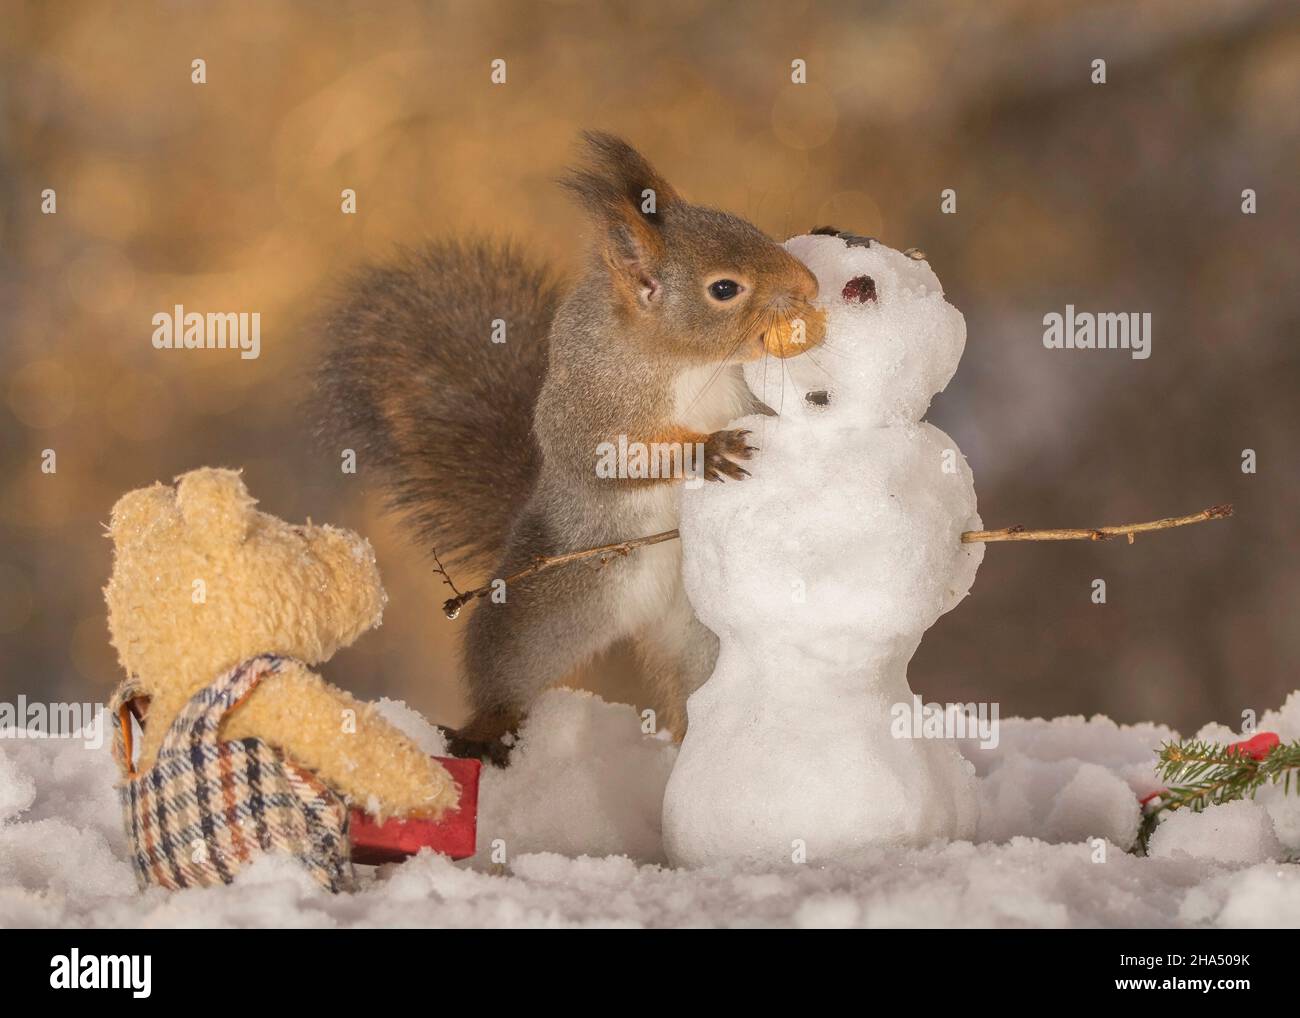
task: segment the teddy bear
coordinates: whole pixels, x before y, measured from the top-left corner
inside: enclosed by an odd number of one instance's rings
[[[105,591],[111,640],[127,675],[133,702],[146,705],[142,737],[131,774],[148,774],[162,754],[179,767],[182,755],[166,753],[173,722],[201,705],[202,694],[217,681],[237,681],[252,661],[259,669],[236,700],[223,704],[214,734],[226,745],[263,745],[292,763],[292,781],[322,784],[321,793],[380,818],[439,818],[458,804],[459,787],[445,768],[364,703],[328,683],[311,670],[381,621],[386,598],[370,543],[353,532],[326,525],[294,525],[258,510],[238,471],[203,468],[179,476],[174,487],[160,483],[125,494],[113,508],[108,534],[114,545],[113,570]]]

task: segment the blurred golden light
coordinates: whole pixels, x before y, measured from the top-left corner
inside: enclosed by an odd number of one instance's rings
[[[69,648],[69,655],[75,669],[84,679],[101,686],[115,685],[121,678],[116,662],[116,657],[109,640],[106,615],[101,611],[82,618],[74,628]]]
[[[83,504],[84,484],[80,483],[76,471],[79,462],[67,444],[60,442],[53,446],[57,456],[57,472],[50,474],[39,472],[36,455],[32,455],[32,465],[12,479],[7,489],[3,491],[3,522],[14,530],[56,530],[66,524],[74,509]]]
[[[818,207],[817,225],[831,225],[840,229],[867,236],[878,237],[890,245],[901,249],[911,245],[906,242],[907,238],[887,237],[883,215],[877,203],[865,192],[854,190],[837,192]]]
[[[130,168],[99,158],[83,164],[59,201],[59,220],[66,214],[72,217],[78,227],[92,235],[115,241],[125,241],[139,230],[143,207],[137,169]]]
[[[13,566],[0,561],[0,632],[14,632],[25,626],[32,616],[33,595],[30,583],[25,573]]]
[[[81,255],[67,268],[64,284],[69,295],[85,311],[103,316],[113,314],[123,309],[135,291],[135,271],[129,260],[112,248],[96,248]]]
[[[171,423],[174,410],[174,402],[171,391],[154,375],[141,370],[117,377],[107,396],[106,407],[112,427],[124,437],[136,440],[146,440],[158,437],[166,432]]]
[[[803,85],[788,84],[783,86],[772,108],[771,118],[774,134],[784,144],[795,149],[804,150],[816,148],[828,142],[835,133],[838,120],[837,104],[832,94],[825,88],[811,81]]]
[[[71,374],[58,360],[47,358],[31,362],[18,369],[11,378],[8,393],[8,407],[21,422],[32,428],[52,428],[65,421],[72,413],[76,404],[75,384]]]

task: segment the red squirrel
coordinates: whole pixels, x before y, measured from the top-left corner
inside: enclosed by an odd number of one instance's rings
[[[506,577],[544,557],[676,528],[681,477],[611,477],[597,470],[599,451],[609,443],[676,444],[702,451],[704,477],[742,479],[754,447],[728,423],[753,412],[773,413],[748,390],[738,365],[764,356],[793,357],[822,341],[824,318],[812,305],[818,282],[807,268],[751,223],[720,210],[689,203],[629,144],[606,133],[583,134],[584,159],[561,180],[590,217],[595,236],[583,271],[566,290],[547,269],[511,246],[475,241],[439,242],[356,277],[325,323],[326,350],[317,385],[329,435],[354,447],[362,470],[376,469],[423,545]],[[659,723],[679,738],[685,733],[685,700],[712,672],[718,641],[695,617],[682,587],[678,542],[666,542],[594,567],[591,561],[552,568],[511,584],[503,599],[479,599],[464,635],[463,658],[474,715],[452,738],[452,752],[502,758],[502,736],[516,726],[536,696],[616,641],[631,640],[659,706]]]

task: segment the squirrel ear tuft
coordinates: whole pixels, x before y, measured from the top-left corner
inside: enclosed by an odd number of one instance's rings
[[[660,285],[652,267],[664,254],[660,214],[671,204],[680,200],[676,192],[642,155],[620,138],[603,132],[586,131],[582,134],[585,162],[569,171],[560,182],[597,220],[603,230],[602,254],[614,280],[630,302],[648,306],[659,297]]]
[[[581,134],[583,145],[583,162],[561,178],[561,184],[575,196],[584,207],[598,216],[623,218],[630,213],[650,224],[658,225],[658,215],[666,207],[679,199],[675,190],[636,149],[620,138],[604,132],[586,131]]]

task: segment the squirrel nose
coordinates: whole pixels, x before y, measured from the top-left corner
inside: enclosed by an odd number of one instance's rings
[[[802,272],[796,281],[792,291],[793,296],[804,302],[811,302],[818,296],[819,288],[816,276],[805,267],[801,266]]]

